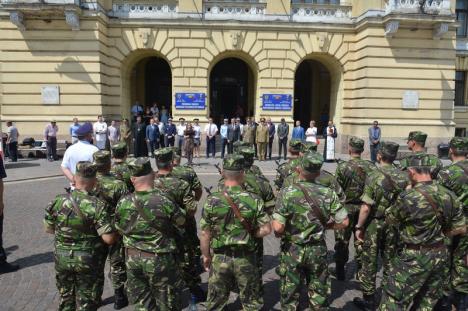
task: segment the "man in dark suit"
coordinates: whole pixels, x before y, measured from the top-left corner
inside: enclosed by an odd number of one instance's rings
[[[268,133],[269,137],[268,144],[268,157],[270,161],[272,158],[272,149],[275,133],[275,125],[272,123],[271,118],[268,118],[267,121]],[[266,155],[265,153],[265,157],[266,159]]]
[[[132,125],[132,135],[134,146],[134,156],[137,157],[144,157],[148,156],[148,154],[146,142],[146,125],[142,122],[142,118],[143,117],[139,116],[136,118],[136,122]]]
[[[228,154],[232,154],[233,152],[233,143],[239,140],[240,138],[240,126],[237,122],[235,118],[231,118],[231,123],[228,128],[228,134],[227,132],[228,142]]]
[[[177,133],[177,131],[176,127],[172,122],[172,118],[168,118],[168,123],[165,128],[165,147],[174,146],[175,141],[175,137]]]
[[[159,128],[157,124],[155,124],[155,120],[152,118],[151,120],[150,118],[150,123],[146,128],[146,142],[147,142],[150,149],[151,156],[155,157],[154,156],[154,152],[158,147],[158,142],[160,134],[159,133]]]

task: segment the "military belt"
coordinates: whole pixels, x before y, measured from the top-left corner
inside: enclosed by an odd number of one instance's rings
[[[428,245],[410,244],[406,244],[405,247],[406,249],[413,250],[441,250],[446,248],[446,245],[443,243],[445,242],[439,242],[432,244]]]
[[[214,254],[227,255],[225,256],[236,257],[244,257],[249,256],[253,254],[253,251],[248,249],[247,247],[220,247],[222,248],[213,249]]]
[[[148,252],[133,248],[126,248],[126,252],[127,256],[134,256],[139,257],[152,258],[160,256],[165,254],[166,253],[160,254],[158,253]]]

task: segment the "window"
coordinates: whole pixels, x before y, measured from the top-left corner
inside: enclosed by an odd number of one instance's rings
[[[466,128],[456,128],[455,131],[455,137],[466,137]]]
[[[457,0],[456,7],[456,14],[457,20],[460,24],[460,26],[457,30],[457,37],[467,37],[468,15],[468,1],[466,0]]]
[[[455,106],[464,106],[466,105],[465,96],[466,76],[466,72],[464,71],[456,71],[455,82]]]

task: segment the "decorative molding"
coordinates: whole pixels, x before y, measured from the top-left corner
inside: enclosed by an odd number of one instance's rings
[[[72,10],[65,10],[65,19],[67,24],[71,26],[73,31],[77,31],[80,30],[80,21],[79,16],[77,12]]]
[[[451,5],[450,0],[431,0],[425,1],[424,5],[421,9],[420,0],[388,0],[385,8],[386,14],[397,13],[420,13],[436,15],[451,15]]]
[[[449,24],[447,23],[439,23],[434,26],[433,33],[433,39],[436,40],[440,39],[444,34],[448,32],[449,28]]]
[[[22,12],[18,11],[11,11],[10,14],[10,20],[13,24],[17,26],[20,31],[24,31],[26,28],[24,22],[24,16]]]
[[[352,7],[345,5],[330,5],[303,3],[293,3],[292,5],[291,12],[292,20],[299,22],[311,22],[346,23],[352,23]]]
[[[160,5],[150,4],[128,3],[121,3],[117,4],[113,4],[113,9],[108,14],[109,16],[123,18],[138,18],[161,19],[174,19],[179,17],[178,12],[178,7],[174,5]]]
[[[146,28],[144,29],[140,29],[139,32],[139,37],[141,38],[143,46],[146,48],[148,48],[148,46],[151,36],[152,36],[151,29]]]
[[[203,11],[205,19],[210,20],[231,20],[229,19],[238,20],[263,20],[266,13],[266,3],[252,3],[232,2],[214,1],[212,2],[205,2]]]
[[[394,37],[393,36],[398,30],[400,23],[399,21],[395,20],[391,21],[389,21],[385,26],[385,36],[390,38]]]
[[[241,31],[231,31],[230,36],[233,49],[237,49],[237,50],[241,48],[242,44],[242,36]]]
[[[320,33],[317,33],[316,37],[318,45],[321,51],[325,51],[328,44],[328,37],[327,33],[322,32],[318,32]]]

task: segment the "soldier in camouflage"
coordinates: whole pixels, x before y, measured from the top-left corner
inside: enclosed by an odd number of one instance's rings
[[[98,151],[93,154],[94,163],[97,168],[97,183],[95,188],[91,193],[106,203],[108,211],[113,221],[115,214],[115,209],[119,200],[128,194],[128,189],[125,182],[117,179],[110,173],[111,165],[111,155],[109,151]],[[112,284],[115,292],[114,309],[118,310],[123,308],[128,305],[128,300],[125,293],[126,272],[125,265],[125,257],[123,245],[120,238],[115,244],[111,245],[103,255],[101,269],[104,271],[106,259],[108,257],[110,266]],[[99,280],[104,286],[104,278]]]
[[[118,179],[125,182],[129,191],[132,192],[135,190],[131,181],[131,173],[129,168],[126,162],[128,149],[126,142],[120,142],[111,146],[113,164],[111,169],[111,173]]]
[[[308,290],[309,306],[311,310],[322,310],[328,307],[328,298],[331,292],[331,284],[328,273],[327,254],[327,247],[325,241],[325,230],[330,229],[336,230],[345,228],[349,222],[346,210],[333,190],[314,183],[314,179],[319,175],[323,160],[322,156],[316,153],[307,153],[301,160],[299,167],[299,181],[291,186],[282,189],[277,199],[272,225],[276,235],[281,237],[281,243],[280,264],[278,268],[278,273],[280,277],[281,310],[297,310],[302,285],[305,281]]]
[[[252,144],[249,143],[244,141],[239,140],[233,143],[233,152],[235,153],[239,153],[239,150],[244,147],[252,147]]]
[[[191,191],[193,191],[195,200],[198,201],[200,200],[203,193],[202,185],[195,171],[192,167],[188,166],[181,166],[180,163],[181,162],[180,149],[176,147],[173,147],[174,154],[173,165],[173,175],[177,177],[187,181],[191,187]]]
[[[201,302],[206,300],[206,295],[200,286],[201,280],[199,275],[200,271],[200,257],[197,252],[199,248],[199,242],[197,234],[195,215],[197,208],[197,204],[194,199],[189,183],[182,179],[173,176],[172,172],[173,168],[172,164],[174,155],[172,148],[164,148],[156,151],[155,156],[158,169],[154,184],[156,188],[168,194],[169,197],[185,211],[186,215],[185,229],[178,242],[179,251],[178,254],[178,262],[181,268],[182,275],[186,286],[187,286],[197,302]]]
[[[173,264],[177,248],[175,239],[179,228],[183,228],[186,217],[185,212],[176,204],[162,191],[154,188],[154,174],[149,158],[137,158],[127,161],[132,173],[132,182],[135,187],[135,192],[121,199],[117,206],[115,218],[115,227],[123,237],[123,243],[126,250],[127,280],[127,291],[131,303],[136,305],[134,310],[180,310],[180,289],[177,285],[181,282],[178,266]],[[175,300],[170,300],[172,296]]]
[[[244,310],[258,311],[263,307],[257,285],[262,275],[258,275],[256,252],[256,238],[261,238],[271,233],[270,220],[264,209],[263,201],[257,195],[242,190],[242,185],[244,181],[244,158],[240,155],[234,154],[226,157],[223,163],[223,174],[225,181],[224,191],[212,193],[204,205],[200,223],[201,231],[201,245],[204,267],[209,272],[207,310],[221,310],[225,307],[234,284],[238,286],[240,299]],[[214,253],[212,258],[210,247]]]
[[[461,205],[455,194],[431,179],[432,164],[422,153],[419,157],[412,157],[407,163],[407,171],[413,187],[401,193],[394,206],[386,211],[385,220],[387,224],[395,226],[399,233],[399,241],[402,246],[401,251],[391,259],[390,268],[383,283],[383,294],[379,310],[409,310],[410,306],[414,310],[432,310],[438,299],[442,297],[444,289],[444,280],[449,279],[449,253],[447,248],[448,238],[466,233],[466,222]]]
[[[278,191],[282,188],[284,180],[290,175],[294,172],[299,162],[299,156],[302,146],[301,140],[291,140],[289,143],[290,160],[280,165],[277,169],[277,174],[274,183]]]
[[[60,295],[59,310],[63,311],[86,310],[97,310],[101,301],[99,283],[96,281],[104,271],[95,268],[100,264],[102,251],[106,244],[114,244],[118,237],[113,231],[110,217],[105,202],[89,194],[96,184],[96,166],[89,162],[82,161],[77,164],[74,178],[75,184],[75,189],[72,193],[59,195],[47,206],[44,221],[46,232],[55,235],[54,243],[55,247],[54,255],[55,259],[56,283]]]
[[[382,141],[377,155],[378,169],[373,170],[366,178],[364,189],[361,199],[362,203],[358,221],[355,227],[355,236],[362,244],[361,262],[362,267],[358,274],[358,278],[363,294],[363,298],[358,297],[354,299],[354,303],[363,310],[375,310],[376,304],[376,279],[379,253],[383,259],[384,274],[388,273],[388,263],[390,258],[394,256],[396,251],[392,242],[394,235],[386,226],[384,217],[386,210],[390,208],[395,202],[401,192],[405,190],[410,183],[407,175],[392,164],[398,153],[399,145],[395,143]],[[385,243],[388,239],[389,243]]]
[[[254,165],[255,149],[251,147],[247,147],[243,146],[245,147],[240,147],[236,152],[244,156],[245,163],[245,173],[251,173],[263,179],[268,181],[268,180],[264,175],[261,170],[257,165]],[[254,153],[252,155],[252,149]]]
[[[408,147],[413,153],[400,160],[400,166],[402,170],[406,170],[413,157],[417,157],[419,158],[423,156],[427,158],[425,162],[429,163],[431,167],[431,173],[432,179],[436,179],[439,171],[442,169],[443,165],[439,158],[437,156],[425,153],[425,143],[427,138],[427,134],[420,131],[413,131],[409,133],[407,142]]]
[[[301,143],[300,155],[301,157],[305,155],[306,153],[313,152],[317,152],[318,145],[317,144],[313,142],[308,142],[306,141]]]
[[[461,202],[464,212],[465,218],[468,219],[468,162],[467,158],[468,150],[468,138],[455,137],[450,142],[449,154],[452,161],[452,164],[439,171],[438,182],[455,193]],[[452,248],[452,260],[451,283],[454,294],[454,304],[458,310],[468,310],[468,235],[454,237]]]
[[[367,175],[371,173],[375,167],[372,162],[361,159],[361,155],[364,149],[364,141],[356,137],[351,137],[349,141],[349,154],[351,158],[349,161],[339,163],[336,170],[336,178],[345,193],[346,198],[346,202],[345,206],[348,214],[350,225],[344,230],[335,233],[335,252],[336,274],[337,279],[342,281],[345,280],[345,266],[349,257],[349,241],[358,219],[361,203],[361,196],[363,192]],[[356,252],[355,258],[357,265],[357,272],[360,268],[360,263],[361,243],[355,239],[354,244]]]

